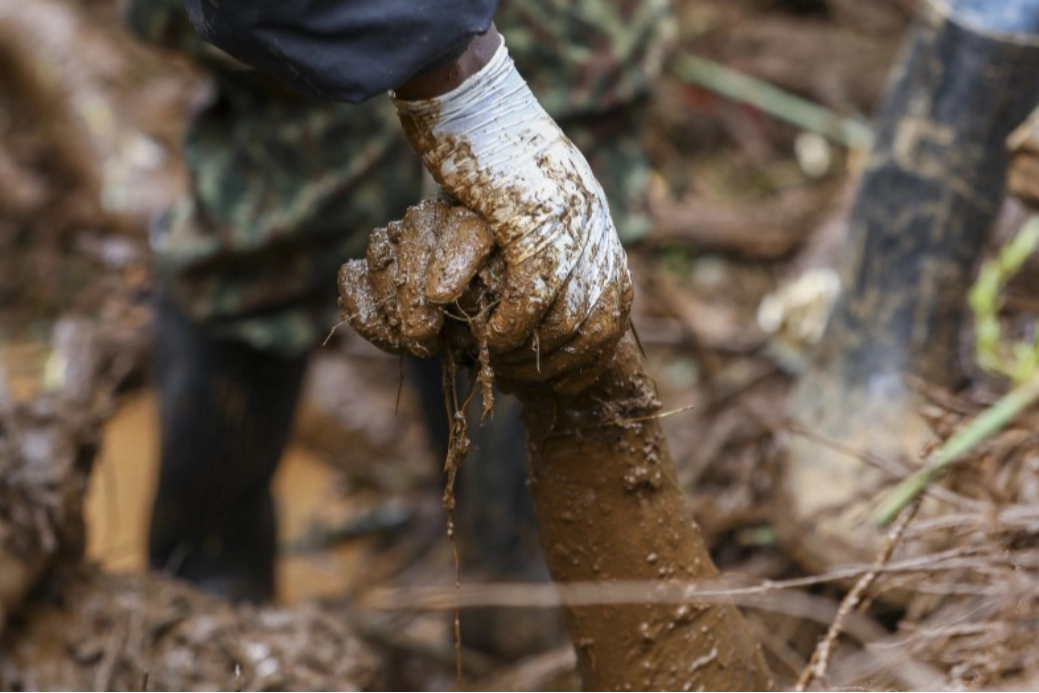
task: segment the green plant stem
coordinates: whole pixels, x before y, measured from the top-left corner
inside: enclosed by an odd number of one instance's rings
[[[869,125],[859,120],[848,118],[761,80],[745,75],[715,62],[689,55],[680,58],[675,65],[674,73],[682,81],[700,86],[730,99],[751,105],[773,116],[805,130],[816,132],[849,148],[866,149],[872,145],[873,134]]]
[[[935,453],[927,465],[904,480],[889,494],[874,515],[875,522],[881,526],[887,526],[897,517],[901,510],[923,492],[928,485],[942,476],[952,464],[958,461],[967,453],[1012,422],[1020,413],[1039,399],[1039,373],[1022,384],[1016,387],[948,439]]]

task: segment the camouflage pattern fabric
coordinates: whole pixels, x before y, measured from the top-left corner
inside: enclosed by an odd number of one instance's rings
[[[257,347],[294,355],[318,344],[338,321],[335,299],[335,274],[342,262],[363,252],[370,230],[400,216],[423,195],[421,165],[405,142],[389,99],[377,98],[360,106],[332,103],[296,94],[258,73],[240,68],[230,57],[199,40],[182,9],[182,0],[130,0],[127,16],[132,27],[143,39],[188,54],[211,72],[215,89],[211,102],[192,119],[185,137],[184,156],[192,178],[191,194],[153,225],[152,244],[163,279],[185,311],[221,336],[244,340]],[[621,238],[635,239],[649,230],[644,198],[651,171],[638,140],[640,117],[667,43],[671,23],[667,0],[503,0],[495,19],[520,70],[548,110],[589,159],[606,190]]]

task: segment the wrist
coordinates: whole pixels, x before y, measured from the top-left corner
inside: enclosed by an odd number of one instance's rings
[[[407,100],[396,97],[394,102],[407,138],[435,178],[447,191],[494,222],[496,206],[510,207],[518,199],[486,199],[476,203],[477,187],[484,192],[506,181],[514,192],[524,191],[528,197],[543,197],[559,185],[551,180],[550,168],[571,169],[567,164],[583,159],[533,95],[509,56],[506,44],[501,42],[485,65],[456,88],[435,98]],[[505,217],[515,216],[515,211],[501,210]]]
[[[458,87],[467,79],[478,72],[490,61],[502,40],[493,23],[486,33],[473,36],[461,53],[446,60],[442,60],[425,69],[394,90],[394,98],[407,101],[434,98],[447,93]]]

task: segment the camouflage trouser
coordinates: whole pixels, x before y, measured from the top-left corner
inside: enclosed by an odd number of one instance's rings
[[[178,0],[132,0],[128,17],[144,37],[191,54],[211,70],[216,90],[213,100],[190,122],[183,150],[192,180],[191,195],[161,218],[152,230],[152,243],[163,279],[185,311],[221,335],[245,340],[258,347],[292,354],[310,348],[325,337],[338,320],[334,297],[336,271],[344,261],[363,252],[370,230],[402,215],[407,206],[420,200],[422,192],[421,164],[407,146],[388,98],[376,98],[361,106],[330,103],[294,94],[254,72],[233,69],[213,49],[203,49],[185,22]],[[650,171],[638,140],[639,120],[653,79],[658,71],[670,22],[667,0],[503,0],[496,21],[520,70],[547,109],[590,160],[607,193],[619,231],[626,240],[640,236],[649,227],[643,204]]]

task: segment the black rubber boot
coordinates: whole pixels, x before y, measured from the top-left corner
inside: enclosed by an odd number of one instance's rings
[[[456,483],[456,531],[463,583],[543,583],[550,579],[539,544],[536,516],[527,483],[528,469],[525,427],[521,418],[518,399],[495,390],[494,418],[481,422],[482,398],[477,394],[468,411],[468,432],[471,442],[469,453],[462,463]],[[526,610],[506,608],[464,609],[461,614],[462,641],[465,646],[503,659],[514,660],[562,643],[565,634],[560,616],[554,609]],[[414,360],[408,367],[419,392],[438,465],[442,465],[448,445],[448,421],[442,392],[440,359]],[[464,392],[469,386],[468,378],[460,378],[459,391]]]
[[[220,340],[208,335],[167,300],[160,300],[158,315],[158,377],[161,424],[161,468],[149,534],[149,565],[191,582],[208,591],[236,601],[260,602],[273,598],[276,525],[270,482],[287,441],[305,369],[306,357],[288,358],[258,350],[243,343]]]
[[[1008,162],[1005,139],[1039,101],[1039,25],[1032,18],[1009,11],[1021,3],[972,0],[926,1],[876,120],[876,138],[850,218],[850,243],[842,274],[843,288],[812,369],[799,382],[792,397],[792,415],[815,436],[795,436],[790,443],[785,486],[787,500],[776,519],[783,541],[813,569],[822,570],[839,563],[873,561],[885,535],[873,525],[869,512],[892,477],[863,460],[863,455],[897,462],[918,460],[930,433],[919,413],[919,402],[906,375],[953,388],[964,382],[958,359],[958,344],[974,267],[1002,202]]]

